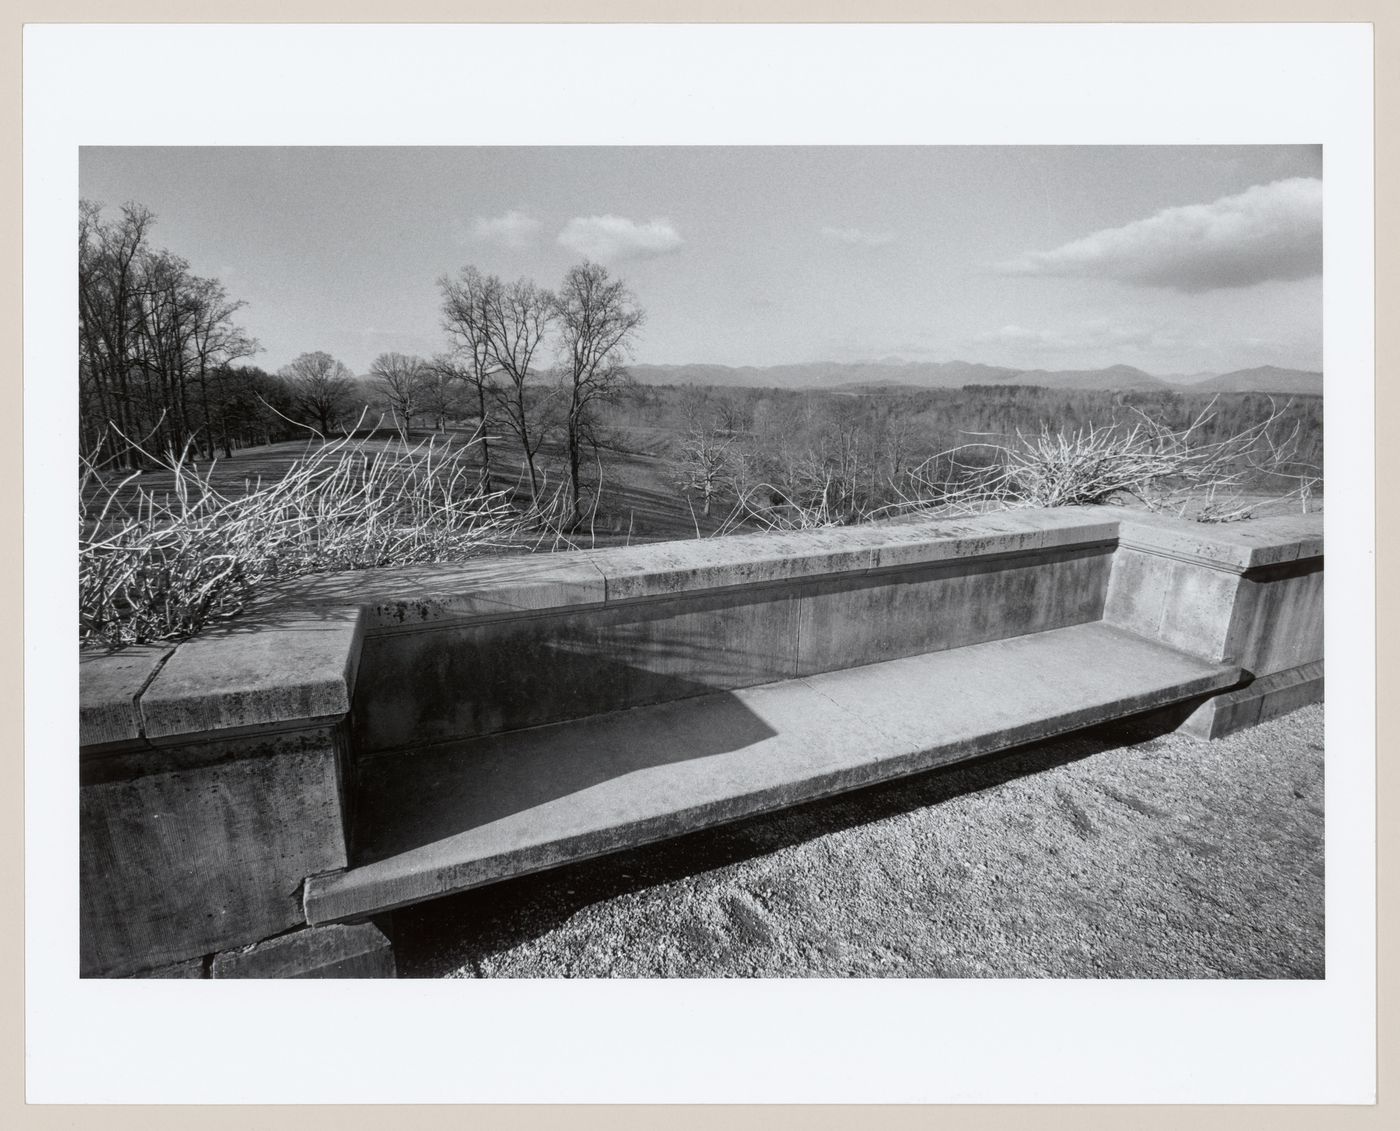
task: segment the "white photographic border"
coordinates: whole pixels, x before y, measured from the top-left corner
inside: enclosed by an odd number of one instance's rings
[[[1375,1098],[1375,782],[1373,208],[1371,29],[1363,24],[1006,25],[29,25],[25,37],[25,326],[26,916],[28,1096],[31,1102],[1031,1102],[1362,1103]],[[1327,539],[1326,974],[1325,981],[715,980],[694,981],[166,982],[77,978],[77,710],[75,503],[76,209],[80,145],[1259,144],[1324,146]],[[461,84],[471,83],[474,114],[460,113]]]

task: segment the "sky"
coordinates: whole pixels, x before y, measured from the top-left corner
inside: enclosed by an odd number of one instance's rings
[[[262,345],[253,362],[274,371],[305,351],[325,350],[362,374],[382,351],[433,354],[444,349],[437,279],[470,264],[508,279],[525,276],[554,287],[571,264],[591,257],[625,280],[647,313],[633,360],[654,364],[764,365],[855,360],[972,361],[1023,368],[1076,369],[1127,363],[1157,374],[1218,372],[1267,364],[1322,369],[1321,146],[1141,147],[802,147],[84,148],[80,163],[80,193],[114,211],[123,201],[140,201],[157,215],[152,237],[247,303],[241,323]]]

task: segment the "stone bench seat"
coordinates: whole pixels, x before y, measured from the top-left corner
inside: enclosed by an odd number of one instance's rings
[[[681,834],[1011,747],[1229,688],[1241,680],[1239,667],[1208,662],[1098,622],[880,663],[369,759],[362,765],[356,799],[356,867],[308,880],[305,897],[307,921],[316,924],[364,916],[530,872]]]

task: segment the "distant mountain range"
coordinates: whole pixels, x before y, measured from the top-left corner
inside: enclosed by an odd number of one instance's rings
[[[1195,392],[1256,392],[1286,395],[1322,395],[1323,373],[1265,366],[1219,374],[1205,373],[1154,375],[1125,364],[1090,370],[1022,370],[961,361],[939,362],[914,362],[882,360],[856,363],[822,362],[762,367],[734,367],[706,364],[666,365],[635,365],[628,367],[639,383],[651,385],[693,384],[718,386],[835,389],[875,386],[898,386],[918,388],[957,388],[967,385],[1037,385],[1062,389],[1139,391],[1172,389]]]
[[[1249,369],[1235,371],[1210,378],[1193,386],[1193,390],[1212,392],[1264,392],[1280,394],[1290,394],[1321,395],[1323,391],[1323,374],[1319,372],[1288,369],[1271,366],[1262,366]]]

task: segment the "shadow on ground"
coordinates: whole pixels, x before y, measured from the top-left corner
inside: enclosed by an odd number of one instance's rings
[[[1318,706],[1210,744],[1169,733],[1174,720],[1161,715],[1108,726],[661,843],[486,887],[396,913],[392,925],[401,977],[535,976],[1322,977],[1322,710]]]

